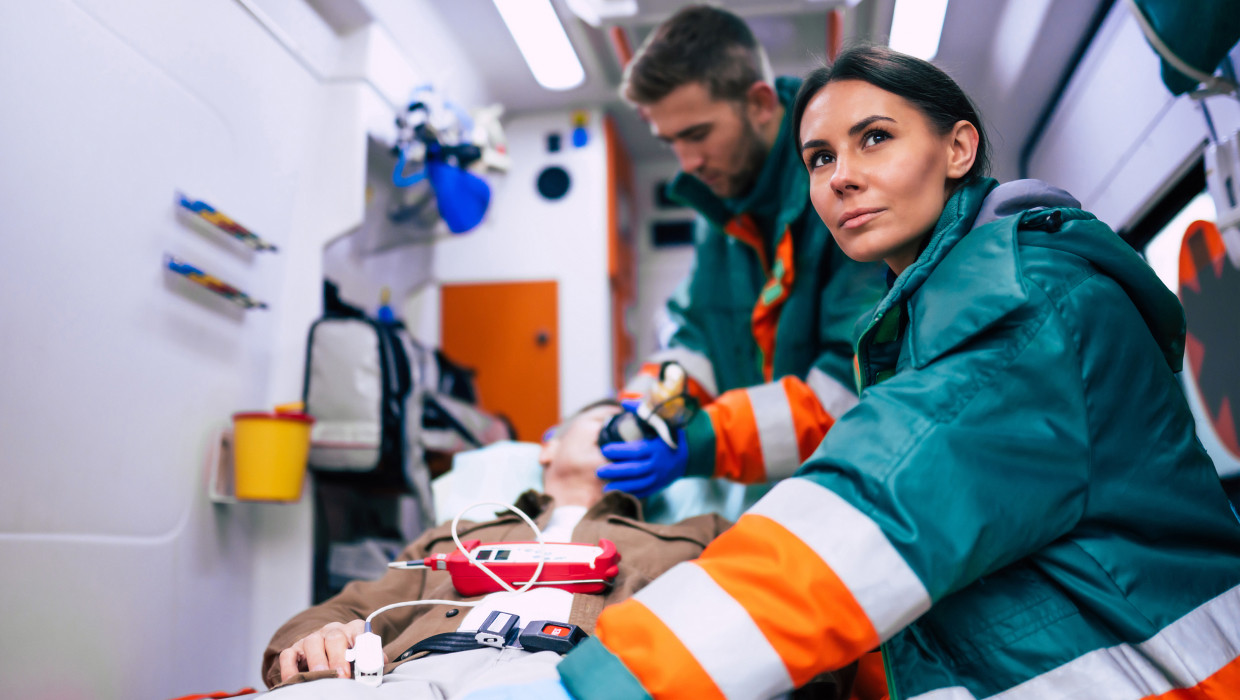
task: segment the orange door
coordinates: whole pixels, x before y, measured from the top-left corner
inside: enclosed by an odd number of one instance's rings
[[[480,403],[487,412],[506,416],[516,429],[518,440],[538,441],[544,431],[559,421],[558,322],[557,282],[552,281],[499,283],[444,284],[441,293],[442,350],[453,360],[475,370]]]

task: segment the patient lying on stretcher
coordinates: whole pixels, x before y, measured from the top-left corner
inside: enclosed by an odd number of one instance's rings
[[[494,593],[484,597],[463,597],[454,589],[448,571],[391,570],[377,581],[353,581],[338,595],[294,617],[277,631],[264,654],[263,677],[279,698],[461,697],[480,688],[555,678],[556,652],[486,647],[447,652],[409,651],[416,644],[441,633],[478,630],[490,611],[498,610],[520,616],[519,627],[532,620],[552,620],[574,625],[590,634],[602,606],[622,601],[675,564],[697,557],[709,542],[730,525],[717,515],[701,515],[669,525],[643,522],[640,502],[623,492],[603,493],[603,484],[594,473],[604,459],[594,441],[602,424],[621,409],[611,402],[590,406],[568,419],[543,444],[539,458],[543,471],[543,494],[528,490],[515,503],[542,528],[545,541],[570,541],[595,544],[604,538],[614,543],[621,556],[617,578],[606,591],[595,595],[541,587],[522,593]],[[397,608],[374,617],[371,630],[382,637],[385,666],[382,686],[374,689],[353,680],[345,651],[363,631],[363,619],[385,604],[422,599],[483,602],[476,607],[441,604]],[[492,542],[533,540],[531,530],[516,514],[505,512],[481,523],[462,520],[457,528],[460,539]],[[413,560],[457,550],[447,524],[425,533],[402,552],[400,560]],[[852,673],[843,673],[819,680],[812,697],[846,697]]]

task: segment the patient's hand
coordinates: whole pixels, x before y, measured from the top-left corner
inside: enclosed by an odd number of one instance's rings
[[[299,673],[335,669],[337,676],[343,678],[351,678],[350,665],[345,656],[346,649],[352,647],[357,636],[363,633],[365,624],[363,620],[357,619],[346,624],[338,622],[329,623],[319,630],[308,635],[280,653],[279,658],[281,681],[287,681]],[[387,663],[386,653],[383,660]]]

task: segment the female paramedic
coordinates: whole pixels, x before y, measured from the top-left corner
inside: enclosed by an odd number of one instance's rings
[[[563,685],[573,697],[763,698],[783,692],[882,645],[891,699],[1234,698],[1240,683],[1240,527],[1226,500],[1175,378],[1184,352],[1185,323],[1180,304],[1132,249],[1064,192],[1030,180],[1001,185],[985,176],[987,144],[977,112],[955,82],[931,64],[878,47],[859,47],[807,78],[795,101],[794,124],[814,206],[849,257],[888,264],[890,287],[857,343],[856,368],[862,401],[841,418],[796,476],[780,483],[694,561],[679,564],[629,600],[603,611],[594,637],[567,655],[559,667]]]

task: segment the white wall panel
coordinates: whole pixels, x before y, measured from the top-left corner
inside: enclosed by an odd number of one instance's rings
[[[278,624],[309,602],[309,506],[213,505],[206,497],[204,455],[212,434],[236,410],[266,407],[299,395],[306,328],[319,311],[322,246],[360,221],[366,132],[390,126],[391,108],[364,82],[322,84],[237,2],[49,0],[0,4],[0,154],[0,469],[6,481],[0,499],[0,615],[14,632],[0,642],[0,696],[39,698],[157,698],[261,684],[257,671],[262,646]],[[172,196],[177,189],[208,201],[280,247],[280,253],[258,255],[178,221]],[[272,304],[270,310],[248,312],[162,271],[164,252],[177,254]],[[287,7],[308,28],[317,21],[299,2]],[[409,66],[386,75],[398,75],[419,78]]]

